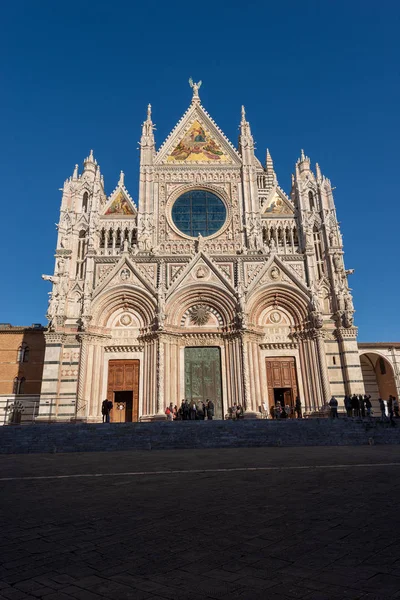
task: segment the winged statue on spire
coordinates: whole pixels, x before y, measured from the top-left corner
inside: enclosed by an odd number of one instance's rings
[[[190,86],[193,90],[193,99],[195,98],[199,98],[199,94],[198,91],[202,84],[202,83],[201,79],[198,83],[193,82],[193,80],[191,76],[189,79],[189,84]]]

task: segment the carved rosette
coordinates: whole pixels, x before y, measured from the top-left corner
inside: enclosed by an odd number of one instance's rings
[[[210,310],[208,306],[204,304],[198,304],[192,308],[189,312],[190,319],[193,324],[200,326],[204,325],[208,322],[210,315]]]

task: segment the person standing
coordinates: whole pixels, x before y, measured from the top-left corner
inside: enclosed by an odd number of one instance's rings
[[[389,416],[389,420],[391,425],[393,426],[395,425],[394,422],[393,417],[394,413],[393,408],[393,399],[392,395],[390,395],[387,403]]]
[[[350,417],[352,416],[352,410],[351,399],[350,397],[346,395],[344,398],[344,404],[347,416]]]
[[[365,395],[364,398],[364,402],[365,404],[367,417],[370,418],[371,416],[371,411],[372,407],[371,400],[370,401],[371,397],[369,394],[369,396]]]
[[[299,396],[296,396],[295,405],[295,409],[297,416],[298,420],[302,418],[302,410],[301,401]]]
[[[192,403],[190,407],[190,420],[196,420],[197,418],[197,407],[195,402],[193,400]]]
[[[110,412],[113,406],[112,402],[107,399],[104,399],[102,403],[102,409],[103,423],[110,423]]]
[[[182,407],[183,409],[183,420],[188,420],[189,418],[189,404],[187,400],[184,400]]]
[[[231,409],[231,412],[232,420],[236,420],[237,416],[237,405],[235,402]]]
[[[333,396],[332,396],[329,402],[330,410],[330,415],[332,419],[338,418],[338,403],[337,399]]]
[[[363,396],[361,394],[358,396],[359,406],[359,413],[362,418],[365,418],[365,405]]]
[[[384,402],[382,398],[379,398],[378,400],[381,413],[381,420],[383,423],[386,419],[385,403]]]
[[[395,418],[399,418],[399,403],[396,397],[392,397],[393,399],[393,407]]]
[[[207,416],[208,420],[212,420],[214,415],[214,402],[213,404],[212,400],[207,400],[206,404],[207,406]]]
[[[357,397],[354,393],[351,399],[352,413],[353,417],[355,417],[359,416],[358,398]]]

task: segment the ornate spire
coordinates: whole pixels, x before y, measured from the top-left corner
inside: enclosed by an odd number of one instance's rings
[[[124,185],[124,173],[121,169],[118,185],[121,187],[125,186]]]
[[[305,156],[304,151],[305,150],[301,149],[300,161],[304,161],[305,160]]]
[[[269,149],[267,149],[266,154],[266,160],[265,167],[266,177],[267,189],[270,190],[273,186],[277,184],[277,178],[274,169],[273,161],[269,151]]]
[[[246,114],[244,105],[242,105],[241,108],[241,124],[245,124],[246,122]]]
[[[147,109],[147,121],[151,121],[151,105],[149,102]]]
[[[317,181],[320,182],[322,181],[322,175],[320,167],[318,163],[316,163],[315,168],[316,166],[316,171]]]
[[[93,150],[90,150],[89,156],[84,160],[84,171],[91,171],[95,172],[97,162],[94,158]]]
[[[72,179],[76,180],[77,178],[78,180],[78,168],[79,168],[78,164],[76,164],[74,169]]]
[[[198,83],[193,82],[193,80],[191,76],[189,79],[189,84],[193,91],[192,102],[193,103],[200,103],[199,90],[202,84],[202,83],[201,79]]]

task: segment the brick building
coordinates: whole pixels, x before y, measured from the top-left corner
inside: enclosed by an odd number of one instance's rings
[[[39,324],[34,324],[30,326],[13,326],[8,323],[0,323],[0,424],[4,424],[14,417],[19,421],[18,412],[23,421],[32,419],[33,413],[37,411],[42,381],[45,348],[44,327]]]

